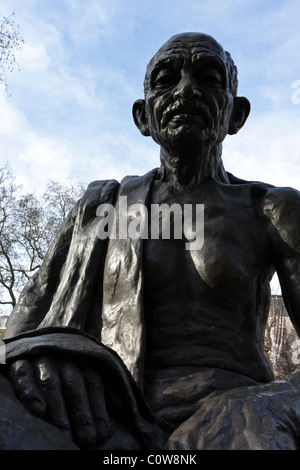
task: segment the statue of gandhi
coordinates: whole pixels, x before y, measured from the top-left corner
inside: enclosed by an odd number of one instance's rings
[[[298,449],[300,436],[300,373],[296,372],[281,381],[275,381],[271,366],[264,353],[264,335],[270,304],[270,282],[276,270],[279,278],[286,307],[297,332],[300,327],[300,194],[296,190],[242,180],[225,171],[222,161],[222,143],[227,134],[235,134],[242,128],[250,112],[249,100],[237,95],[237,70],[229,53],[212,37],[199,33],[184,33],[173,36],[162,46],[148,64],[145,79],[145,96],[133,104],[134,122],[144,136],[151,136],[160,147],[161,167],[139,177],[126,177],[121,183],[111,180],[93,182],[73,210],[46,257],[42,268],[26,286],[9,320],[6,334],[7,362],[2,379],[12,402],[20,407],[20,416],[27,416],[29,448],[162,449],[173,450]],[[126,196],[131,204],[180,206],[201,204],[204,208],[204,243],[196,249],[186,249],[186,239],[175,237],[172,231],[169,238],[145,236],[133,239],[100,239],[97,235],[97,206],[110,203],[119,211],[121,196]],[[45,432],[35,444],[36,422]],[[49,427],[59,435],[49,444]],[[23,440],[16,438],[8,447],[17,448]]]

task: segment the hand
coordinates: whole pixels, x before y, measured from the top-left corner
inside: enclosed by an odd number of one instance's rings
[[[9,366],[9,376],[15,388],[17,396],[30,411],[36,416],[42,418],[62,430],[82,448],[89,448],[95,445],[97,441],[105,439],[109,432],[109,423],[104,394],[102,379],[95,369],[86,365],[77,365],[73,361],[63,360],[58,361],[48,357],[40,357],[27,360],[17,360]]]
[[[296,381],[287,379],[286,381],[276,381],[269,384],[249,387],[241,387],[227,391],[213,393],[199,402],[200,408],[191,418],[186,421],[171,435],[165,448],[169,450],[189,449],[210,450],[295,450],[299,449],[300,435],[300,388]]]

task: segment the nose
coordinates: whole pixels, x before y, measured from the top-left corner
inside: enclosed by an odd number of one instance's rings
[[[177,85],[176,90],[175,90],[173,95],[175,100],[182,99],[182,98],[189,99],[193,99],[198,98],[198,100],[201,96],[201,93],[199,89],[198,89],[194,80],[190,73],[183,73],[181,79]]]

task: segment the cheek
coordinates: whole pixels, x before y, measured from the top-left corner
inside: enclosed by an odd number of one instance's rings
[[[149,94],[147,100],[149,112],[149,116],[151,115],[152,119],[153,119],[153,117],[158,124],[162,117],[163,113],[170,103],[173,101],[171,93],[164,93],[160,95],[158,94]]]
[[[164,101],[162,98],[157,98],[153,101],[149,100],[148,117],[148,118],[150,125],[150,132],[153,139],[158,143],[160,143],[161,137],[161,133],[162,135],[163,131],[161,127],[161,121],[163,112],[165,108],[164,103],[163,105]]]
[[[156,99],[148,98],[147,103],[146,111],[148,119],[150,134],[152,138],[156,143],[160,144],[159,139],[160,141],[159,135],[160,137],[160,113],[161,115],[160,107]]]
[[[155,100],[150,98],[149,98],[147,102],[147,112],[148,118],[150,121],[151,126],[156,125],[157,117],[157,104]]]
[[[232,108],[232,104],[230,99],[225,95],[226,96],[223,95],[212,98],[210,108],[213,116],[215,120],[215,124],[219,125],[219,127],[222,127],[228,123],[229,125],[229,121],[231,114]]]
[[[224,103],[222,110],[221,124],[224,129],[226,129],[226,134],[228,131],[229,125],[233,107],[229,100],[226,100]]]
[[[228,133],[230,122],[231,115],[232,111],[232,105],[231,107],[227,100],[221,110],[220,108],[220,115],[218,125],[218,131],[217,131],[219,138],[220,141],[223,141],[226,137]]]

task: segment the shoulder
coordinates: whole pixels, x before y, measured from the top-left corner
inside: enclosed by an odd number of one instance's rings
[[[228,173],[230,184],[239,186],[250,195],[252,203],[256,206],[257,210],[266,222],[270,233],[277,239],[279,234],[280,239],[300,253],[300,192],[294,188],[288,187],[280,187],[257,181],[248,181],[240,179]]]
[[[280,237],[281,241],[288,245],[297,252],[300,253],[300,192],[294,188],[286,187],[275,187],[268,190],[265,196],[263,204],[263,211],[265,216],[271,225],[271,230],[276,232]]]
[[[83,195],[80,199],[77,204],[80,209],[99,204],[104,203],[111,203],[115,200],[115,195],[119,187],[119,181],[113,180],[97,180],[90,183],[87,188]]]
[[[237,189],[240,193],[246,195],[251,202],[251,204],[255,206],[260,214],[262,214],[264,205],[265,204],[265,200],[270,191],[277,188],[272,185],[264,182],[258,181],[245,180],[237,177],[227,172],[230,187]]]
[[[66,223],[73,224],[78,221],[80,225],[94,219],[97,209],[97,207],[101,204],[107,203],[114,204],[114,203],[119,186],[119,182],[115,180],[98,180],[90,183],[82,196],[73,207],[68,215]]]
[[[295,211],[297,211],[299,215],[300,203],[300,192],[294,188],[288,187],[272,187],[267,190],[265,195],[264,202],[264,209],[266,214],[268,214],[273,217],[283,216],[282,217],[290,215]]]
[[[276,217],[280,214],[285,215],[287,209],[299,211],[300,199],[300,192],[294,188],[288,187],[279,187],[266,183],[258,181],[249,181],[238,178],[228,173],[229,180],[231,185],[238,185],[248,191],[254,196],[256,196],[264,213],[272,217]]]
[[[119,181],[112,179],[110,180],[96,180],[90,183],[81,199],[81,203],[85,203],[88,201],[94,201],[94,200],[102,202],[106,199],[110,199],[113,197],[119,186]]]
[[[86,202],[95,200],[101,203],[107,203],[111,202],[114,198],[119,188],[126,186],[134,188],[141,186],[149,186],[155,178],[157,174],[158,169],[156,168],[143,175],[129,175],[124,177],[120,183],[116,179],[106,180],[98,180],[94,181],[89,184],[85,193],[81,199],[81,204]]]
[[[136,176],[138,175],[124,177],[120,183],[116,179],[102,180],[96,180],[90,183],[82,197],[73,208],[73,215],[77,216],[81,216],[86,220],[93,216],[96,212],[99,205],[106,204],[110,204],[114,205],[120,188],[126,187],[125,192],[135,195],[138,189],[149,188],[158,170],[154,169],[141,176]]]

